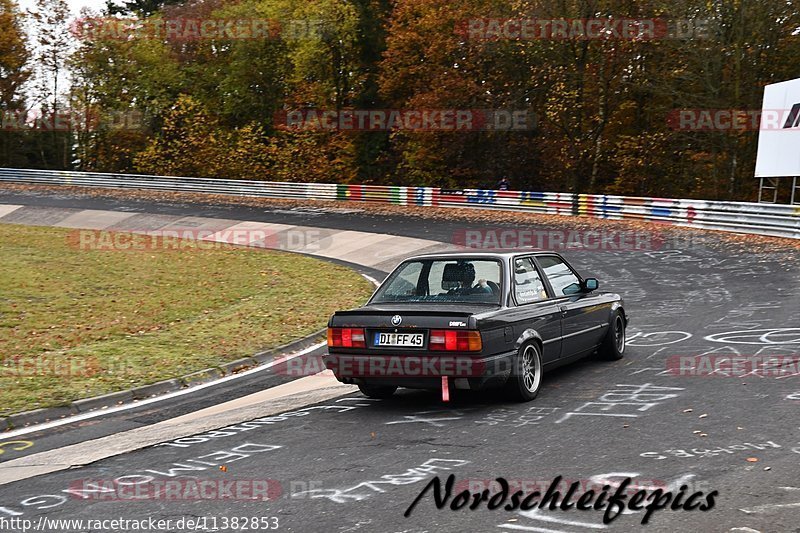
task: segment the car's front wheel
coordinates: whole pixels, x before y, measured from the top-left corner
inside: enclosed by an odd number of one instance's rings
[[[624,315],[618,310],[612,312],[610,323],[610,327],[605,336],[598,351],[599,358],[607,360],[617,360],[622,359],[626,345],[626,334],[625,330],[626,326]]]
[[[358,386],[361,392],[366,396],[370,398],[383,399],[391,397],[395,392],[397,388],[396,386],[384,386],[365,384],[359,384]]]
[[[531,342],[523,345],[515,356],[513,363],[512,371],[505,386],[505,391],[512,400],[521,402],[533,400],[538,395],[542,380],[542,364],[540,351],[538,347],[535,343]]]

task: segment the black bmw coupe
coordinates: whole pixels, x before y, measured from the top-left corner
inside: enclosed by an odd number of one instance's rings
[[[325,364],[341,382],[357,384],[366,396],[385,399],[400,387],[442,390],[443,400],[448,400],[450,388],[475,390],[490,387],[502,388],[515,401],[529,401],[537,396],[546,370],[595,354],[604,359],[621,359],[626,348],[625,331],[628,321],[623,300],[618,294],[598,291],[598,279],[582,277],[560,254],[550,252],[512,251],[446,253],[416,256],[403,261],[386,279],[363,307],[334,313],[328,324],[328,354],[324,356]]]

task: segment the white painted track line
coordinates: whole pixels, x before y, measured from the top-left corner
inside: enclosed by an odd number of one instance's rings
[[[37,476],[87,465],[108,458],[158,444],[255,419],[304,407],[350,394],[358,390],[356,386],[341,384],[329,375],[315,375],[302,378],[215,406],[185,415],[91,440],[81,442],[0,463],[0,486]]]
[[[285,356],[243,372],[224,377],[217,380],[147,399],[132,403],[76,415],[65,418],[6,432],[0,434],[4,438],[11,438],[82,421],[138,408],[142,406],[151,404],[194,393],[209,387],[235,380],[266,370],[284,362],[309,353],[326,345],[326,342],[321,342],[289,356]]]

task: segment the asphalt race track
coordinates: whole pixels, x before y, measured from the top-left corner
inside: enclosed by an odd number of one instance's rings
[[[489,393],[459,393],[446,404],[432,392],[402,391],[389,400],[366,400],[358,392],[296,407],[280,416],[272,412],[121,455],[113,455],[81,468],[69,469],[0,485],[0,518],[8,521],[2,531],[21,531],[8,520],[27,520],[40,531],[125,531],[121,526],[100,529],[43,520],[171,519],[165,531],[260,530],[347,532],[410,532],[513,531],[558,532],[627,531],[800,532],[800,277],[797,252],[750,252],[711,233],[696,238],[675,240],[648,252],[576,250],[564,253],[583,274],[599,277],[601,289],[622,293],[631,322],[625,359],[612,363],[589,360],[546,374],[541,395],[529,404],[511,404]],[[227,205],[188,205],[12,191],[0,191],[0,203],[216,217],[384,233],[450,243],[466,223],[373,216],[349,204],[342,210],[231,207]],[[456,494],[465,489],[479,493],[500,476],[514,489],[545,491],[557,476],[580,487],[577,494],[632,478],[628,496],[640,489],[691,493],[717,491],[714,507],[707,511],[666,508],[655,512],[643,526],[644,511],[629,511],[604,525],[602,510],[489,510],[485,501],[474,510],[449,508]],[[3,462],[170,419],[287,382],[291,378],[264,373],[168,401],[20,437],[33,446],[17,452],[0,433],[0,471]],[[701,356],[701,361],[720,361],[723,356],[744,356],[770,365],[750,371],[682,371],[680,356]],[[444,483],[450,474],[456,476],[452,496],[441,510],[429,490],[407,518],[404,512],[436,475]],[[197,497],[198,485],[208,482],[213,498]]]

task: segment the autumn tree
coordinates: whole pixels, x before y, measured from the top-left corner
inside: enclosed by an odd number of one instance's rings
[[[60,100],[66,91],[62,83],[65,73],[66,63],[72,42],[68,26],[70,12],[65,0],[36,0],[33,9],[28,12],[31,22],[35,54],[35,68],[33,73],[35,88],[32,105],[47,126],[37,134],[36,139],[39,145],[40,165],[46,168],[68,168],[71,163],[71,133],[68,128],[55,127],[59,123],[69,124],[69,120],[60,120],[59,113],[68,114],[67,108],[62,110]]]
[[[30,75],[28,64],[30,55],[22,27],[22,16],[14,0],[0,0],[0,166],[25,166],[26,161],[21,155],[24,136],[22,132],[13,131],[3,126],[14,118],[12,115],[24,112],[24,99],[21,93],[21,88]]]
[[[28,62],[31,57],[22,27],[22,16],[14,0],[0,0],[0,110],[7,110],[16,109],[20,104],[21,97],[20,92],[22,85],[30,75]]]
[[[800,15],[793,3],[777,3],[766,1],[700,3],[692,0],[677,2],[657,2],[656,9],[664,19],[686,21],[689,33],[649,43],[636,58],[627,81],[629,96],[624,105],[625,112],[614,126],[614,142],[610,149],[612,159],[616,162],[608,191],[621,194],[676,196],[680,195],[720,199],[755,199],[756,181],[753,177],[758,132],[751,130],[696,131],[677,128],[667,120],[679,110],[745,110],[754,112],[760,109],[764,85],[797,77],[795,66],[800,59],[797,32],[800,22]]]
[[[254,123],[238,128],[230,129],[222,128],[217,117],[207,111],[200,103],[190,96],[181,95],[165,117],[163,128],[135,158],[134,162],[136,169],[142,172],[154,174],[236,179],[267,179],[272,165],[261,127]]]
[[[100,131],[78,137],[80,168],[303,181],[386,183],[464,188],[493,186],[501,176],[510,178],[513,188],[660,196],[752,199],[755,181],[752,176],[757,134],[753,131],[693,131],[674,127],[669,118],[682,109],[759,109],[764,84],[797,77],[799,12],[795,1],[693,0],[397,0],[246,0],[231,3],[224,0],[131,0],[123,11],[155,24],[168,20],[272,21],[270,34],[257,39],[216,36],[200,38],[146,38],[83,40],[71,62],[74,86],[69,93],[74,102],[117,112],[139,111],[145,119],[141,131]],[[281,111],[302,109],[337,110],[355,109],[473,110],[488,118],[519,110],[531,117],[521,130],[479,127],[472,131],[405,131],[361,132],[298,130],[283,125]],[[534,19],[566,22],[642,20],[658,23],[659,34],[647,36],[491,36],[474,34],[469,26],[487,20]]]
[[[483,39],[462,31],[469,20],[489,17],[508,18],[512,13],[509,7],[492,1],[466,0],[451,2],[440,0],[410,0],[396,5],[389,25],[386,50],[381,65],[380,91],[393,109],[443,109],[517,111],[530,111],[532,127],[535,110],[530,93],[531,78],[528,61],[520,54],[519,43],[508,40]],[[509,177],[517,187],[535,180],[541,169],[536,129],[526,128],[520,131],[484,130],[477,128],[473,131],[398,132],[392,135],[392,150],[387,156],[387,167],[399,169],[390,175],[402,175],[406,182],[454,187],[492,186],[501,175]]]

